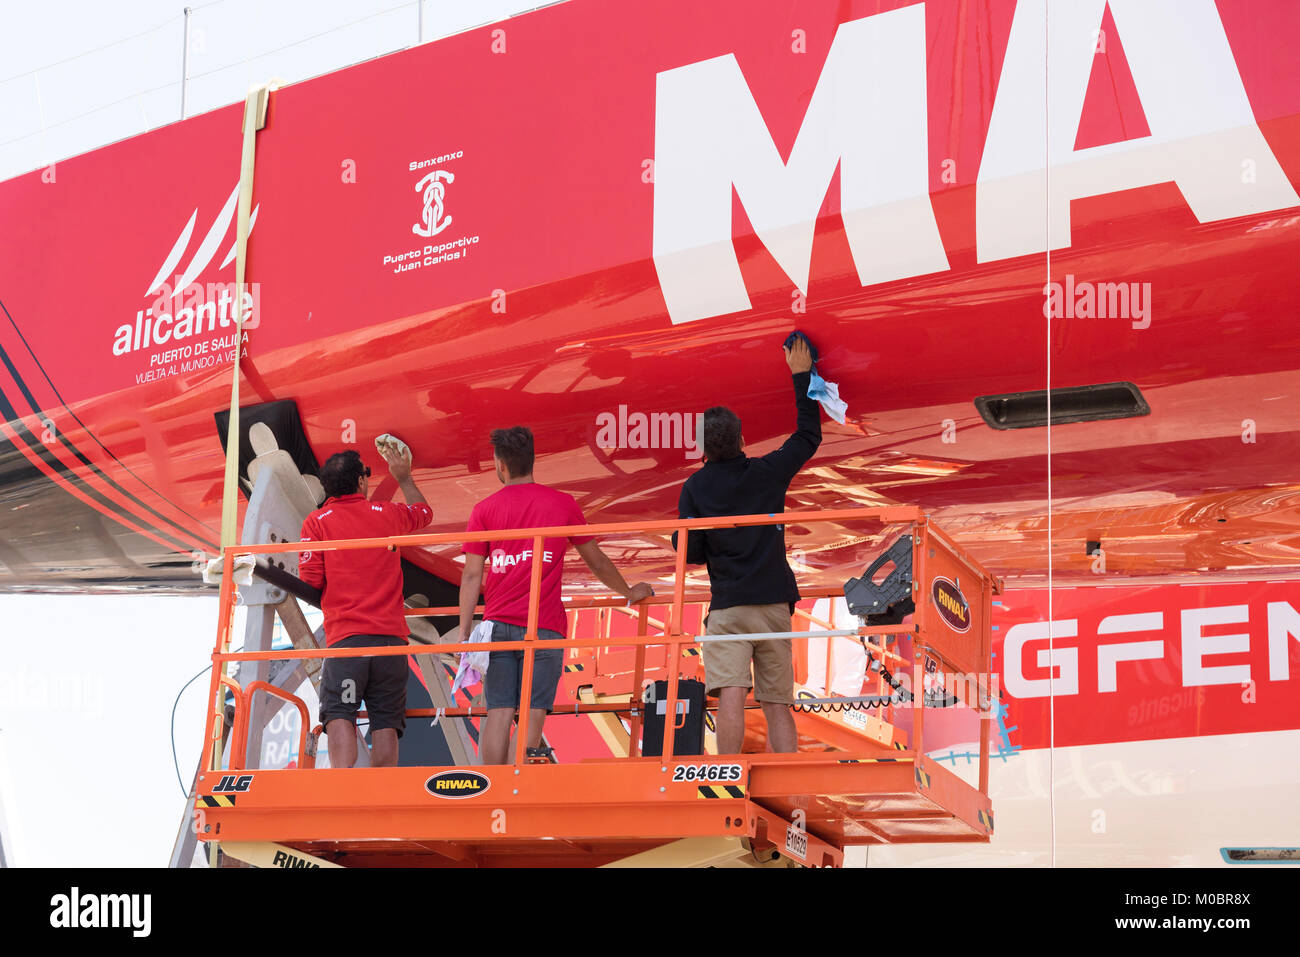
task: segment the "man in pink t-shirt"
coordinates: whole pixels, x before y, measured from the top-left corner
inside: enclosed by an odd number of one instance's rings
[[[582,525],[586,522],[574,497],[537,483],[533,480],[534,442],[529,429],[518,426],[491,432],[496,474],[505,487],[474,506],[467,526],[469,532]],[[466,561],[460,588],[460,636],[468,639],[481,587],[485,598],[484,620],[493,622],[492,641],[520,641],[525,637],[532,570],[533,538],[494,542],[467,542],[464,547]],[[563,559],[570,541],[593,573],[609,588],[633,603],[654,594],[649,585],[641,583],[629,588],[622,575],[590,536],[544,539],[537,638],[544,640],[563,639],[567,630],[567,616],[561,601]],[[524,652],[520,651],[491,651],[484,685],[487,713],[480,730],[480,754],[483,764],[505,764],[508,756],[511,725],[519,705]],[[536,650],[531,687],[527,748],[530,757],[550,757],[541,745],[544,719],[552,709],[562,668],[563,652],[559,649]]]

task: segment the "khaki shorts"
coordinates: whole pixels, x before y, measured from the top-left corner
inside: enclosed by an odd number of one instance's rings
[[[707,693],[713,697],[721,687],[755,688],[755,700],[762,702],[792,703],[794,682],[791,638],[750,641],[707,641],[702,643],[702,655],[706,675]],[[767,632],[787,632],[792,630],[789,604],[784,603],[739,606],[709,611],[706,635],[725,634],[740,635]]]

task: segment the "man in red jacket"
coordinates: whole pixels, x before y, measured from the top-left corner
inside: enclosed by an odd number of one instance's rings
[[[300,553],[300,578],[322,591],[327,647],[375,647],[407,644],[409,634],[404,614],[402,569],[398,552],[383,548]],[[326,731],[331,768],[351,768],[357,761],[356,715],[364,699],[369,718],[372,739],[370,763],[374,767],[397,765],[399,739],[405,727],[408,656],[331,658],[325,661],[320,684],[320,720]],[[410,453],[384,452],[384,457],[408,504],[368,501],[370,471],[355,449],[333,455],[322,468],[319,476],[328,499],[303,522],[302,542],[381,537],[414,533],[430,524],[433,513],[411,478]]]

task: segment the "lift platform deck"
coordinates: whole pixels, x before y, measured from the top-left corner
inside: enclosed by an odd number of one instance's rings
[[[694,520],[312,543],[313,550],[412,546],[532,538],[536,555],[545,537],[680,533],[672,591],[626,610],[636,621],[636,635],[613,637],[608,633],[549,642],[536,638],[541,565],[534,564],[528,630],[522,642],[494,643],[493,649],[564,647],[574,667],[564,675],[575,713],[602,718],[624,733],[626,755],[543,765],[526,761],[520,733],[513,765],[315,769],[307,708],[298,697],[258,681],[244,688],[223,673],[228,662],[255,659],[459,652],[483,647],[457,643],[362,649],[316,649],[231,653],[229,649],[234,605],[233,562],[236,555],[284,552],[292,543],[234,547],[225,556],[204,762],[197,779],[194,826],[200,841],[217,842],[232,856],[250,861],[275,849],[279,866],[567,866],[771,863],[838,867],[847,846],[884,843],[989,842],[994,829],[988,794],[989,721],[979,719],[980,761],[975,784],[925,756],[926,680],[942,673],[952,703],[986,720],[989,711],[991,601],[1002,585],[913,508],[890,508]],[[669,679],[664,714],[677,714],[678,681],[698,671],[701,640],[689,609],[707,599],[685,589],[685,546],[687,530],[764,524],[859,521],[911,536],[910,592],[915,609],[909,622],[798,630],[797,638],[855,638],[884,669],[867,670],[862,695],[832,695],[801,690],[797,715],[800,752],[647,756],[640,754],[643,685],[657,678]],[[269,692],[300,711],[302,767],[283,769],[246,768],[247,716],[258,692]],[[579,614],[614,608],[617,599],[580,597],[568,602]],[[466,705],[437,714],[438,721],[481,718],[483,707]],[[229,748],[221,736],[228,689],[236,702]],[[521,713],[527,714],[533,654],[526,653]],[[663,753],[674,752],[674,722],[665,722]],[[838,589],[803,588],[804,597],[831,597]],[[897,637],[911,641],[910,661],[898,652]],[[430,607],[407,614],[448,614],[451,609]],[[435,717],[412,708],[411,720]]]

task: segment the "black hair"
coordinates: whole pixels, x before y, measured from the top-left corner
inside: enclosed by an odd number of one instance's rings
[[[741,419],[727,407],[716,406],[706,410],[703,415],[703,452],[707,461],[721,461],[741,455]]]
[[[319,478],[327,495],[332,497],[359,493],[361,477],[369,474],[369,470],[362,461],[359,452],[353,448],[331,456],[320,470]]]
[[[496,429],[491,432],[490,439],[495,456],[504,462],[509,478],[518,478],[532,474],[534,462],[534,448],[533,435],[527,427],[516,426],[506,429]]]

